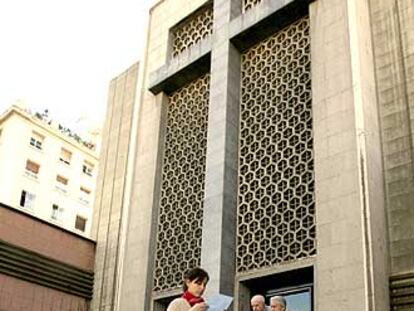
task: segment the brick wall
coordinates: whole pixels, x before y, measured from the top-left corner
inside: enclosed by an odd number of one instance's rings
[[[95,242],[89,240],[7,206],[0,203],[0,311],[65,310],[72,310],[85,311],[89,309],[89,303],[92,293],[92,287],[95,249]]]
[[[26,214],[10,208],[0,203],[0,239],[8,243],[43,255],[44,256],[87,270],[92,271],[94,266],[94,257],[95,243],[92,241],[50,224]]]

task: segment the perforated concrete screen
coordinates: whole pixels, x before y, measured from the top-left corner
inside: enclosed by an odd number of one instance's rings
[[[205,75],[172,94],[169,99],[162,173],[161,195],[158,226],[154,287],[155,291],[175,288],[181,286],[182,280],[182,273],[190,268],[200,265],[202,227],[206,149],[209,90],[209,75]]]
[[[179,54],[197,43],[212,33],[213,23],[213,10],[212,5],[210,5],[204,8],[203,8],[196,12],[172,30],[172,52],[173,58]]]
[[[287,27],[249,50],[242,55],[241,111],[239,180],[238,226],[237,247],[237,270],[241,272],[310,256],[316,253],[315,241],[313,151],[311,95],[309,19],[305,17]]]
[[[263,0],[240,0],[242,1],[242,5],[243,11],[246,11],[250,9],[261,2]]]

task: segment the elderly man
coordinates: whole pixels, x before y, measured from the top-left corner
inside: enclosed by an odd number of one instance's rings
[[[256,295],[252,297],[250,302],[251,304],[252,311],[269,311],[269,309],[265,304],[265,298],[261,295]]]
[[[287,304],[285,298],[281,296],[275,296],[270,298],[270,303],[271,311],[285,311],[287,306]]]

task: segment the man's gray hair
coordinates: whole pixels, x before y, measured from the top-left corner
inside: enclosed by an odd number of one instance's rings
[[[279,304],[284,307],[284,309],[285,311],[287,306],[286,299],[282,296],[274,296],[270,298],[270,301],[271,303],[274,302],[278,304]]]
[[[256,295],[251,298],[252,303],[253,301],[257,301],[262,303],[265,304],[265,299],[263,295]]]

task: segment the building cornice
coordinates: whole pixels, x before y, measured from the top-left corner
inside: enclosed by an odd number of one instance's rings
[[[31,115],[25,111],[21,108],[15,105],[13,105],[0,116],[0,127],[4,123],[14,115],[16,115],[38,127],[61,140],[65,141],[68,144],[82,152],[93,158],[97,161],[99,160],[97,153],[89,149],[78,143],[69,137],[63,134],[49,125],[42,121],[37,119],[35,116]]]

